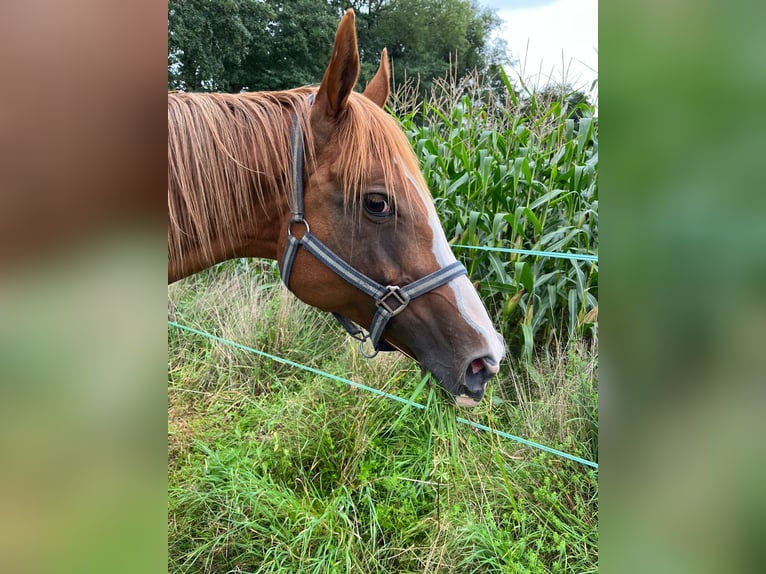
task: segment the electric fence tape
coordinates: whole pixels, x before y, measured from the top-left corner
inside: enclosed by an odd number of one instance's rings
[[[359,389],[423,410],[425,406],[419,403],[413,402],[393,394],[387,393],[378,389],[301,364],[212,334],[168,320],[168,325],[175,327],[239,349],[254,353],[277,362],[298,368],[350,386]],[[530,447],[541,450],[560,457],[598,469],[598,464],[574,455],[513,435],[461,417],[456,417],[457,421],[483,431],[488,432],[500,437],[515,441]]]
[[[458,248],[479,250],[495,252],[509,253],[540,256],[565,259],[598,262],[598,256],[589,254],[584,254],[557,252],[544,251],[509,248],[481,246],[456,244],[450,247]]]

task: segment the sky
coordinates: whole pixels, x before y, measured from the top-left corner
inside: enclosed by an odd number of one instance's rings
[[[512,79],[520,75],[533,85],[545,85],[550,79],[559,84],[564,76],[567,83],[588,93],[592,83],[598,77],[598,0],[480,0],[480,4],[493,8],[503,21],[498,35],[506,41],[513,59],[520,61],[507,71]]]

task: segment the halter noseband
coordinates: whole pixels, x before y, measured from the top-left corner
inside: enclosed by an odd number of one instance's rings
[[[298,250],[301,246],[346,281],[373,298],[377,307],[368,336],[352,321],[336,313],[332,313],[352,337],[359,341],[362,352],[368,358],[374,357],[378,351],[394,351],[393,347],[380,339],[389,320],[403,311],[411,300],[432,290],[462,275],[467,274],[465,267],[457,261],[404,286],[381,285],[345,262],[311,233],[309,225],[304,216],[303,187],[303,137],[300,125],[294,112],[290,133],[292,192],[290,196],[291,217],[287,230],[288,237],[280,267],[281,278],[289,289],[289,280],[293,263]],[[293,225],[302,225],[306,230],[299,239],[292,233]],[[369,339],[375,351],[371,355],[365,352],[364,343]]]

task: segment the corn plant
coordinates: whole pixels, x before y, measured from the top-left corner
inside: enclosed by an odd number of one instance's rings
[[[497,247],[596,255],[598,244],[598,126],[593,107],[584,100],[572,104],[564,92],[560,97],[531,93],[526,99],[517,96],[506,76],[502,76],[510,97],[504,97],[501,104],[475,75],[468,82],[437,84],[431,98],[406,110],[399,118],[418,155],[447,235],[455,245]],[[488,303],[501,313],[505,338],[529,359],[535,346],[581,334],[596,337],[598,277],[597,262],[551,258],[545,256],[474,250],[455,247]]]

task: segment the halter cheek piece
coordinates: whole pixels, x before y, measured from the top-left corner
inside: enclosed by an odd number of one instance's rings
[[[377,307],[368,336],[352,321],[336,313],[332,313],[353,338],[359,341],[362,352],[368,358],[374,357],[379,351],[391,351],[396,350],[380,338],[390,319],[405,310],[411,300],[432,290],[462,275],[467,274],[465,267],[457,261],[404,286],[381,285],[345,262],[311,233],[309,225],[304,216],[303,187],[303,136],[296,114],[293,114],[290,134],[292,191],[290,198],[291,217],[287,230],[288,237],[280,267],[280,274],[285,285],[289,287],[289,281],[293,263],[298,250],[301,246],[346,281],[373,298]],[[301,237],[296,237],[293,233],[293,226],[302,226],[305,231]],[[364,345],[367,340],[371,342],[374,352],[369,355],[365,350]]]

